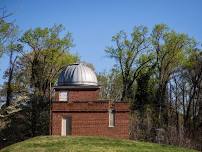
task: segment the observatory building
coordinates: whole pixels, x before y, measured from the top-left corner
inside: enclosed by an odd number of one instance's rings
[[[73,64],[66,67],[60,74],[58,80],[57,86],[54,87],[54,92],[53,99],[51,107],[51,116],[50,131],[52,135],[57,135],[66,136],[70,135],[87,136],[102,136],[118,138],[129,138],[129,114],[128,103],[124,102],[113,102],[109,100],[100,99],[99,96],[100,87],[98,84],[96,75],[94,71],[90,68],[84,64],[80,63],[78,64]]]

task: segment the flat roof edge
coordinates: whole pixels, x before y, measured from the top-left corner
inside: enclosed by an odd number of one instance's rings
[[[86,85],[81,86],[83,85],[79,86],[54,86],[51,88],[56,89],[99,89],[102,87],[100,85],[96,86],[91,85],[93,86],[89,85],[84,86]]]

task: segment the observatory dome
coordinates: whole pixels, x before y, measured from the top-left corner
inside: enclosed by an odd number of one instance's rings
[[[58,86],[98,86],[97,79],[95,72],[90,68],[84,64],[82,63],[75,63],[77,64],[72,64],[66,67],[60,74],[58,80]]]

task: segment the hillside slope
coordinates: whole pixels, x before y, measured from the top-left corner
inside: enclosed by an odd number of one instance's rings
[[[185,149],[172,146],[162,145],[150,143],[143,142],[139,142],[127,140],[120,140],[107,138],[95,137],[70,137],[48,136],[40,136],[42,137],[37,137],[21,142],[15,144],[7,147],[1,150],[0,152],[54,152],[69,152],[67,151],[76,152],[194,152],[194,150]]]

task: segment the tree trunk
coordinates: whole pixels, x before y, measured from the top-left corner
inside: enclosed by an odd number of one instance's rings
[[[9,62],[10,66],[8,76],[7,89],[6,104],[6,106],[9,106],[12,99],[12,94],[13,90],[11,85],[12,83],[13,76],[13,72],[15,64],[17,57],[13,60],[13,51],[11,51],[10,54],[10,62],[9,60],[10,64]]]
[[[7,86],[7,90],[6,93],[7,91],[6,102],[6,106],[9,106],[12,98],[12,91],[11,84],[11,80],[9,79]]]
[[[166,94],[165,96],[166,92],[166,85],[167,83],[164,84],[160,84],[158,90],[157,88],[156,97],[156,101],[154,106],[156,113],[156,118],[154,119],[157,119],[156,124],[157,122],[156,127],[158,128],[163,127],[165,123],[167,127],[168,125],[168,115],[167,106],[165,101],[167,100],[165,100]]]

